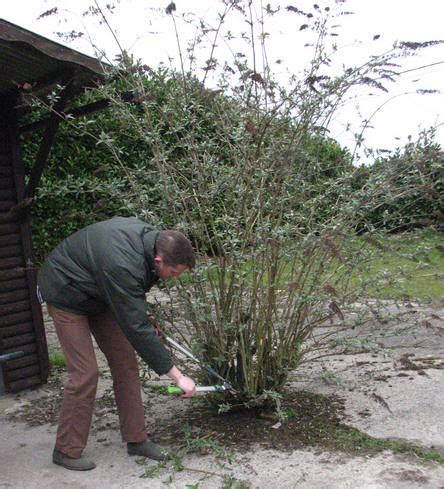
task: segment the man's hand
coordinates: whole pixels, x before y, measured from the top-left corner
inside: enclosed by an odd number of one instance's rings
[[[194,381],[190,378],[183,375],[177,368],[178,367],[173,366],[167,374],[167,376],[175,382],[178,387],[182,389],[185,393],[180,397],[188,398],[193,396],[196,392],[196,386]]]
[[[195,383],[191,378],[184,376],[182,376],[176,384],[176,385],[184,391],[184,394],[180,397],[186,397],[184,398],[192,397],[196,392],[196,387]]]

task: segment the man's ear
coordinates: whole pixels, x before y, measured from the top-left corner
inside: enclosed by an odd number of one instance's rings
[[[161,256],[160,255],[156,255],[154,258],[154,263],[157,265],[161,265],[163,262],[163,260]]]

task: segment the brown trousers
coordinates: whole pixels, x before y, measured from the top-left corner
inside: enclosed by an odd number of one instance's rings
[[[57,334],[65,357],[69,377],[65,386],[55,447],[68,456],[76,458],[80,456],[87,443],[94,407],[99,373],[91,333],[108,361],[113,381],[113,386],[119,417],[122,439],[126,442],[143,442],[147,437],[139,377],[139,371],[135,352],[118,325],[114,315],[109,311],[88,317],[67,312],[48,304],[48,313],[52,316]]]

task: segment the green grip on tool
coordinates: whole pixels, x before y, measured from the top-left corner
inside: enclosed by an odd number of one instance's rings
[[[167,389],[167,393],[171,395],[172,394],[183,394],[184,391],[180,388],[176,386],[168,386]]]

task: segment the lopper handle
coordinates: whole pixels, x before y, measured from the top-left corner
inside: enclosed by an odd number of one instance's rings
[[[196,386],[196,392],[218,392],[220,388],[220,386],[214,385],[212,386]],[[183,394],[184,391],[180,388],[176,386],[168,386],[167,389],[167,394],[173,395],[178,394]]]
[[[179,394],[183,394],[184,391],[180,388],[176,386],[168,386],[167,389],[167,393],[171,395]]]

